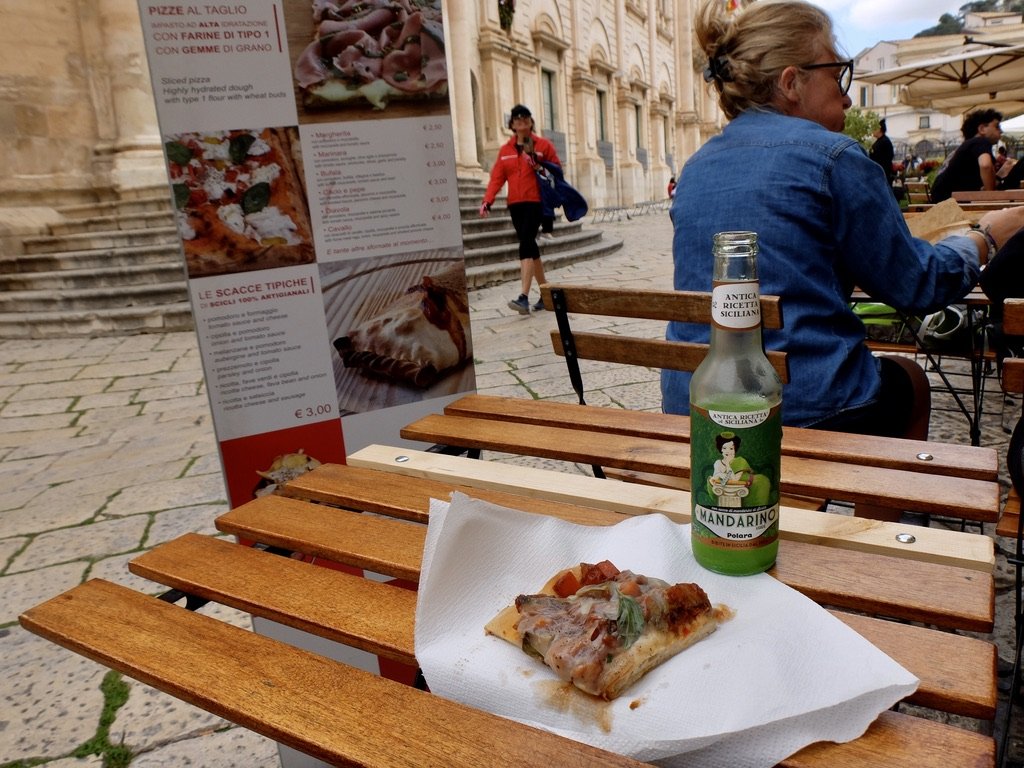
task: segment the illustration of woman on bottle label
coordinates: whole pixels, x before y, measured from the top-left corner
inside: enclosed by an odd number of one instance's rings
[[[722,457],[714,462],[712,475],[708,478],[708,488],[719,506],[733,508],[762,506],[768,503],[769,495],[771,489],[769,479],[761,474],[757,474],[746,460],[738,455],[741,440],[734,432],[726,431],[716,436],[715,443]]]

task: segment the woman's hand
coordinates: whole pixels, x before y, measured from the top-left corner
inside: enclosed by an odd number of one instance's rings
[[[479,211],[479,215],[485,218],[489,216],[491,206],[486,202],[481,204]]]

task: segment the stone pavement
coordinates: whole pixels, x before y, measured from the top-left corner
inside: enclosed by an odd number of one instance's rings
[[[85,340],[0,341],[0,768],[41,764],[51,768],[126,766],[149,768],[183,766],[269,768],[280,764],[274,743],[63,650],[19,628],[19,612],[93,576],[156,592],[151,584],[128,574],[127,562],[148,548],[191,530],[215,535],[213,520],[227,505],[195,337],[192,332]],[[519,291],[515,283],[471,293],[478,390],[486,393],[574,401],[562,360],[551,353],[549,335],[554,320],[545,312],[522,317],[505,306]],[[548,279],[668,288],[671,284],[671,228],[666,212],[657,212],[599,226],[626,241],[623,250],[602,259],[551,271]],[[657,371],[596,365],[584,366],[589,403],[658,411]],[[1016,416],[1010,405],[1004,414],[1000,397],[990,394],[982,442],[1004,451],[1008,439],[999,422]],[[966,422],[957,413],[935,412],[933,438],[967,442]],[[660,324],[622,323],[624,333],[661,335]],[[1003,560],[999,611],[1006,617],[1012,604]],[[250,625],[246,614],[215,609],[241,626]],[[1005,618],[996,636],[1003,644],[1010,634]],[[509,457],[487,456],[498,460],[526,461]],[[588,473],[586,467],[562,467]]]

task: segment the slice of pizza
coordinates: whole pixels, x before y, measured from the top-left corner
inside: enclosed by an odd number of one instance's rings
[[[389,101],[445,97],[448,91],[441,0],[317,0],[313,5],[314,38],[299,57],[295,67],[295,79],[303,94],[304,106],[311,108],[326,108],[351,104],[371,105],[376,109],[384,109]]]
[[[181,134],[166,142],[165,146],[176,209],[179,233],[182,238],[189,274],[193,277],[311,263],[315,258],[300,169],[296,159],[299,153],[297,131],[293,128],[277,129],[267,128],[260,131],[236,130]]]
[[[344,336],[335,339],[334,345],[346,367],[356,369],[369,376],[422,388],[429,387],[449,372],[465,364],[472,356],[468,303],[464,272],[461,266],[433,275],[427,275],[378,313],[360,323]]]
[[[708,635],[733,614],[727,606],[712,606],[704,590],[695,583],[670,584],[663,580],[620,570],[607,560],[597,564],[583,563],[555,575],[537,594],[521,595],[487,624],[484,631],[512,643],[543,662],[561,678],[587,693],[608,700],[618,697],[651,670]]]

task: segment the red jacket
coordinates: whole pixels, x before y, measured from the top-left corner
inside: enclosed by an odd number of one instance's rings
[[[508,203],[532,202],[541,202],[539,189],[534,167],[528,160],[526,153],[516,150],[516,137],[512,136],[499,150],[497,159],[491,170],[489,183],[482,202],[489,205],[493,203],[498,193],[506,182],[508,183],[507,199]],[[553,144],[545,138],[533,135],[536,159],[562,165]]]

